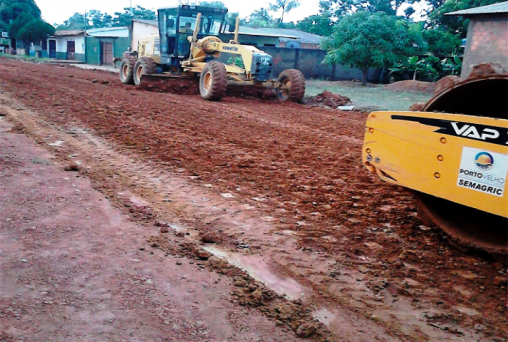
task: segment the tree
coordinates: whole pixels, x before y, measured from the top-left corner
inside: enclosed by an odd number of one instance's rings
[[[302,31],[318,35],[325,36],[330,36],[333,31],[334,22],[333,22],[330,14],[326,13],[314,15],[307,17],[300,21],[296,24],[296,28]]]
[[[62,24],[57,26],[56,30],[86,30],[92,28],[92,27],[89,22],[89,19],[84,16],[85,15],[78,13],[76,13],[72,16]]]
[[[8,30],[9,37],[12,39],[18,39],[18,35],[21,29],[26,25],[32,21],[36,19],[35,18],[34,16],[28,12],[23,12],[9,25]]]
[[[260,8],[252,13],[248,18],[247,16],[245,23],[247,26],[254,27],[277,27],[279,23],[270,15],[269,10],[264,8]]]
[[[438,28],[449,31],[460,36],[460,38],[465,38],[467,33],[467,28],[469,21],[463,17],[459,16],[447,16],[444,14],[456,11],[482,6],[488,5],[505,1],[506,0],[459,0],[461,1],[453,0],[429,0],[431,7],[429,14],[429,19],[428,27],[433,28]]]
[[[281,12],[281,16],[278,20],[279,24],[283,22],[285,13],[289,12],[294,9],[300,6],[299,0],[275,0],[275,3],[269,6],[269,10],[273,12]]]
[[[199,6],[211,7],[214,8],[227,8],[223,2],[221,1],[200,1],[199,4]]]
[[[459,35],[453,33],[444,29],[440,28],[433,29],[429,29],[423,30],[423,37],[426,42],[428,46],[428,52],[429,52],[437,56],[451,56],[457,54],[462,41]]]
[[[416,55],[424,51],[425,45],[421,35],[421,30],[419,26],[410,23],[406,20],[382,13],[372,13],[360,11],[353,14],[345,16],[338,21],[330,38],[324,41],[322,46],[327,52],[325,63],[338,63],[362,70],[362,84],[366,85],[368,69],[373,68],[390,67],[403,56],[409,56]]]
[[[155,20],[157,20],[157,16],[155,12],[151,10],[142,7],[138,5],[133,10],[131,14],[131,8],[125,8],[123,13],[119,12],[115,12],[115,16],[113,19],[112,26],[118,27],[129,26],[132,19]]]
[[[97,28],[110,27],[112,26],[113,18],[111,15],[95,10],[91,10],[90,12],[86,13],[86,17],[87,21],[91,27],[92,28]]]
[[[40,19],[34,19],[23,27],[19,32],[16,38],[21,41],[26,43],[35,42],[39,42],[46,39],[55,33],[55,28],[51,25],[44,21]]]
[[[23,13],[30,14],[34,18],[41,18],[41,12],[39,8],[33,0],[0,0],[0,26],[3,30],[7,29],[10,24],[20,15]]]
[[[421,1],[415,0],[393,0],[389,1],[383,0],[324,0],[320,2],[321,11],[329,13],[335,18],[339,18],[347,14],[351,14],[360,11],[364,11],[372,13],[381,12],[391,15],[396,15],[403,6],[406,7],[405,13],[407,17],[413,14],[414,10],[411,5]]]

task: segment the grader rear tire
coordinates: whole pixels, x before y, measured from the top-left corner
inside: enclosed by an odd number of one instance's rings
[[[121,64],[120,71],[120,79],[123,84],[134,84],[133,76],[133,72],[136,61],[136,58],[132,57],[128,56],[130,57],[124,57]]]
[[[225,67],[223,63],[216,61],[208,62],[202,71],[200,79],[199,86],[200,93],[202,98],[209,101],[219,101],[224,96],[226,92],[228,79],[227,78],[227,72]]]
[[[293,69],[284,70],[279,76],[278,81],[280,85],[278,90],[277,88],[277,97],[282,101],[289,101],[298,103],[302,102],[305,92],[305,78],[299,70]]]
[[[157,69],[157,66],[153,60],[153,59],[146,57],[141,57],[136,63],[134,67],[133,78],[134,84],[138,86],[141,84],[141,78],[143,74],[155,74]]]

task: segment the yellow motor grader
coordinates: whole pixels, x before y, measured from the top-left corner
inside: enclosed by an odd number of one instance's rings
[[[462,247],[486,251],[506,262],[508,248],[508,73],[496,64],[481,64],[474,67],[470,76],[464,79],[449,75],[438,82],[435,96],[427,103],[413,105],[410,112],[373,112],[368,117],[363,148],[363,162],[367,169],[377,174],[381,180],[411,189],[417,196],[419,203],[419,214],[424,224],[434,224],[442,228],[452,240]]]
[[[301,102],[305,92],[305,79],[302,73],[295,69],[289,69],[282,72],[277,80],[270,79],[273,67],[272,57],[253,46],[239,44],[239,20],[237,19],[234,31],[234,38],[228,42],[223,42],[224,38],[232,33],[225,30],[230,27],[225,20],[228,10],[201,6],[181,5],[176,8],[158,9],[159,36],[140,37],[137,52],[123,58],[120,70],[120,79],[122,83],[140,85],[147,78],[190,78],[199,77],[199,90],[203,100],[218,101],[225,95],[228,83],[256,86],[275,90],[279,99],[284,101]]]

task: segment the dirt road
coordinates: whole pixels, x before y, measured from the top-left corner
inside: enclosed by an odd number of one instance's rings
[[[412,196],[400,189],[377,182],[361,166],[360,151],[366,114],[335,111],[247,98],[228,97],[219,103],[206,102],[194,95],[161,94],[136,90],[120,84],[115,75],[63,67],[20,63],[2,59],[0,63],[2,78],[0,100],[8,119],[16,124],[18,130],[32,136],[66,163],[78,162],[82,174],[117,207],[129,208],[129,219],[146,225],[147,244],[170,255],[203,256],[210,253],[229,261],[228,267],[218,266],[215,256],[205,264],[240,285],[237,268],[245,270],[252,276],[246,282],[267,291],[264,296],[248,291],[231,290],[231,299],[241,304],[258,308],[259,312],[301,335],[309,324],[317,328],[312,337],[318,340],[357,341],[373,340],[388,341],[481,341],[502,340],[506,334],[506,267],[483,256],[463,254],[451,248],[440,231],[420,225]],[[173,234],[158,235],[157,221],[168,222]],[[281,310],[281,305],[289,306],[292,310]]]
[[[144,250],[146,227],[127,220],[120,210],[113,208],[103,196],[92,188],[89,181],[75,172],[66,172],[47,151],[36,147],[34,141],[22,135],[9,133],[9,125],[3,119],[0,123],[0,159],[1,181],[0,196],[2,225],[0,229],[1,255],[0,341],[7,341],[273,341],[295,341],[294,334],[283,331],[259,313],[243,309],[230,302],[231,283],[227,277],[207,271],[201,262],[165,255],[161,250]]]

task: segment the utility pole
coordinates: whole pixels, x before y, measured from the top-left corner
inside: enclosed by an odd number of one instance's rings
[[[132,17],[134,17],[133,9],[132,4],[132,0],[130,0],[130,12]]]

